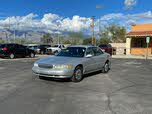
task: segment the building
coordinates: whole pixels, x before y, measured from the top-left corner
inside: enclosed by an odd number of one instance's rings
[[[126,54],[126,43],[110,43],[113,48],[114,49],[115,49],[115,51],[113,54],[119,55],[123,55]],[[113,51],[114,51],[114,50],[113,50]]]
[[[134,25],[133,25],[131,30],[128,34],[127,32],[126,39],[126,54],[141,55],[145,55],[147,51],[147,48],[146,37],[151,37],[150,40],[150,42],[148,46],[148,54],[152,54],[152,24],[136,24]]]

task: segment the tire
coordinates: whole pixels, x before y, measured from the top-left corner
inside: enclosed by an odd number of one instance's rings
[[[34,53],[30,53],[29,57],[32,58],[36,57],[35,56],[35,54]]]
[[[43,55],[44,53],[44,51],[42,51],[39,53]]]
[[[73,75],[71,79],[72,82],[80,82],[83,78],[83,68],[81,66],[77,66],[74,71]]]
[[[39,76],[39,79],[44,79],[44,77],[43,76]]]
[[[10,59],[14,59],[15,57],[16,56],[12,53],[10,53],[9,57]]]
[[[59,53],[58,52],[57,49],[54,53],[55,54]]]
[[[102,71],[103,73],[107,73],[110,69],[110,66],[109,62],[106,62],[103,67]]]

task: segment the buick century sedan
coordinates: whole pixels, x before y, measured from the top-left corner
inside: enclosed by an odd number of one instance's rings
[[[67,48],[62,50],[57,54],[56,55],[41,59],[35,62],[33,68],[32,67],[33,74],[38,76],[41,77],[63,78],[69,78],[74,82],[80,82],[83,78],[84,74],[86,74],[97,71],[101,71],[105,73],[106,73],[109,71],[111,64],[111,56],[107,53],[103,52],[99,47],[91,46],[71,46]]]

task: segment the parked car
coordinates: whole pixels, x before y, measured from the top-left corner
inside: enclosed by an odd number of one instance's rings
[[[74,82],[78,82],[82,80],[83,79],[83,75],[89,73],[101,70],[105,73],[106,73],[109,71],[111,64],[111,58],[110,54],[103,52],[99,47],[91,46],[70,46],[65,49],[61,50],[57,55],[51,56],[50,57],[41,59],[35,62],[33,68],[32,67],[33,74],[39,76],[40,78],[43,77],[62,78],[69,78]]]
[[[36,45],[32,46],[25,46],[28,48],[32,50],[36,53],[37,53],[38,46]]]
[[[35,56],[35,52],[33,50],[29,49],[22,45],[16,44],[1,44],[0,47],[0,57],[9,57],[10,59],[14,59],[16,57],[24,57],[28,56],[32,58],[36,57]]]
[[[48,46],[49,47],[51,47],[51,45],[38,45],[36,51],[38,54],[46,54]]]
[[[50,54],[55,54],[59,52],[60,51],[62,51],[60,50],[65,48],[66,47],[62,44],[57,44],[52,47],[48,47],[47,49],[47,53]]]
[[[111,55],[112,55],[113,49],[111,45],[109,44],[102,44],[98,46],[104,51],[110,54]]]

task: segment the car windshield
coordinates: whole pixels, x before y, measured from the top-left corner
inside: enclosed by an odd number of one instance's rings
[[[53,47],[58,47],[58,45],[54,45]]]
[[[56,56],[60,56],[71,57],[84,57],[84,56],[86,49],[87,48],[79,47],[69,47],[66,49],[64,49],[59,52]]]

